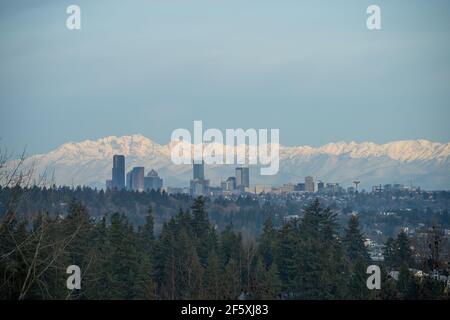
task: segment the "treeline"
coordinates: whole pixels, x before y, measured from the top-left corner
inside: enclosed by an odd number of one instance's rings
[[[13,188],[0,188],[0,218],[4,212],[12,207],[16,213],[29,219],[33,219],[37,212],[47,212],[51,218],[61,215],[66,215],[71,199],[77,199],[82,202],[92,217],[99,219],[106,215],[110,215],[115,212],[121,212],[126,213],[129,222],[135,226],[144,225],[149,206],[153,207],[153,212],[156,235],[161,232],[163,224],[168,221],[177,214],[179,209],[188,210],[195,200],[190,195],[180,194],[168,194],[163,191],[136,192],[123,190],[98,190],[87,187],[79,187],[73,188],[65,186],[57,187],[38,187],[22,188],[17,186]],[[276,224],[282,224],[282,213],[287,211],[285,206],[268,203],[261,204],[251,197],[244,195],[234,200],[205,198],[205,205],[212,223],[216,224],[220,230],[224,230],[227,225],[233,224],[234,229],[242,231],[247,236],[254,238],[259,234],[265,221],[269,218],[276,219]],[[16,199],[12,205],[10,203],[12,199]],[[297,212],[302,208],[298,205]]]
[[[372,264],[365,246],[357,217],[353,215],[343,233],[336,222],[336,217],[330,209],[324,209],[317,200],[307,208],[302,219],[285,224],[281,229],[274,227],[270,219],[265,222],[263,231],[257,242],[246,241],[229,226],[220,231],[210,222],[205,207],[205,199],[198,197],[189,210],[182,210],[163,225],[160,236],[155,237],[153,213],[150,206],[144,224],[135,229],[125,214],[115,213],[104,217],[99,221],[94,221],[83,204],[77,201],[70,202],[67,217],[51,217],[42,213],[31,222],[17,218],[12,210],[4,215],[0,229],[0,299],[265,299],[437,299],[447,297],[441,282],[428,278],[416,279],[409,270],[415,262],[408,238],[402,235],[393,242],[390,264],[401,267],[398,282],[388,277],[386,268],[382,266],[381,290],[370,291],[367,287],[367,266]],[[82,279],[81,290],[70,291],[66,287],[66,269],[70,264],[81,267]]]

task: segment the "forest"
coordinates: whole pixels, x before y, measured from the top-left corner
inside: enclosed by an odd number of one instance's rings
[[[124,212],[109,213],[95,219],[82,202],[74,199],[69,202],[66,215],[52,215],[42,212],[31,219],[18,215],[11,208],[3,214],[0,227],[0,299],[129,299],[198,300],[247,299],[258,300],[291,299],[449,299],[445,284],[429,277],[418,278],[410,271],[417,266],[410,240],[403,231],[387,243],[384,262],[380,264],[382,275],[380,290],[368,290],[366,283],[368,266],[375,263],[370,261],[357,215],[352,215],[343,229],[336,221],[336,214],[317,200],[310,203],[301,219],[290,221],[277,228],[269,218],[263,223],[263,230],[256,240],[245,238],[230,225],[220,230],[210,220],[203,197],[197,197],[189,208],[181,209],[162,225],[161,231],[157,236],[154,231],[154,207],[148,206],[144,224],[135,227]],[[66,286],[68,265],[79,265],[82,275],[81,290],[68,290]],[[398,280],[388,276],[389,270],[399,270]]]

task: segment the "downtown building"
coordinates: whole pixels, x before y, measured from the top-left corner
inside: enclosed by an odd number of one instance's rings
[[[308,177],[305,177],[305,192],[314,193],[315,191],[315,187],[314,178],[310,176],[306,176]]]
[[[236,189],[237,189],[241,192],[245,192],[247,188],[251,187],[250,186],[249,177],[249,168],[247,167],[238,167],[235,169],[236,175]]]
[[[145,191],[153,191],[151,190],[157,191],[162,189],[163,187],[163,180],[159,177],[157,172],[153,169],[150,170],[150,171],[144,179],[144,187]]]
[[[127,190],[134,191],[144,191],[145,186],[144,181],[144,167],[134,167],[131,171],[127,173],[126,177],[127,183]]]
[[[113,158],[112,179],[108,184],[107,182],[107,188],[120,190],[125,188],[125,156],[123,155],[114,155]]]
[[[190,182],[190,194],[193,196],[202,196],[207,194],[209,190],[209,180],[205,179],[204,168],[204,161],[200,162],[202,163],[197,163],[193,162],[193,178]]]

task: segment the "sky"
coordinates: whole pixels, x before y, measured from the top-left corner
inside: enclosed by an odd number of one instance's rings
[[[116,135],[142,134],[161,144],[168,143],[175,128],[193,129],[193,120],[202,120],[205,128],[257,128],[280,129],[280,144],[318,146],[331,142],[348,141],[384,143],[397,140],[420,139],[442,142],[450,142],[450,0],[347,0],[343,1],[209,0],[86,0],[54,1],[16,0],[0,2],[0,147],[21,152],[25,147],[30,154],[47,152],[66,142]],[[366,26],[367,6],[377,4],[381,9],[381,30],[369,31]],[[68,30],[66,9],[71,3],[81,7],[81,30]]]

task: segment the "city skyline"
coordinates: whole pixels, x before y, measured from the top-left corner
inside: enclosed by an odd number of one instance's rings
[[[352,185],[354,181],[361,181],[360,187],[367,188],[388,182],[419,185],[428,190],[450,190],[449,168],[450,144],[435,143],[423,141],[398,141],[383,145],[368,143],[335,143],[316,148],[307,146],[293,147],[280,146],[280,171],[272,176],[262,176],[257,166],[253,166],[249,177],[256,185],[281,185],[300,181],[306,176],[310,175],[319,180],[339,182],[345,185]],[[25,167],[34,166],[36,170],[36,177],[45,174],[54,178],[57,185],[86,185],[103,189],[106,180],[111,179],[111,160],[114,154],[122,154],[127,156],[126,165],[122,172],[130,170],[134,167],[142,166],[155,169],[165,180],[165,185],[170,186],[186,185],[193,176],[191,165],[177,165],[171,159],[171,145],[160,145],[141,135],[118,137],[107,137],[95,141],[89,140],[76,143],[67,143],[48,153],[29,157],[24,162]],[[208,165],[204,173],[212,185],[218,186],[228,177],[235,175],[235,165]]]
[[[227,195],[260,194],[277,194],[301,192],[307,193],[330,194],[353,194],[358,192],[358,186],[361,181],[353,181],[351,186],[341,186],[339,182],[326,182],[311,176],[305,176],[304,182],[289,183],[281,185],[250,185],[250,168],[245,166],[237,166],[235,169],[235,175],[221,180],[220,185],[211,185],[205,174],[205,164],[203,160],[201,163],[192,162],[192,178],[189,184],[189,188],[182,186],[163,187],[163,180],[154,169],[151,169],[145,177],[145,167],[141,166],[134,166],[126,175],[126,185],[121,185],[119,182],[125,179],[125,165],[126,157],[123,155],[114,155],[113,160],[112,179],[106,180],[105,186],[105,190],[122,190],[142,192],[156,191],[159,192],[166,192],[170,194],[179,193],[185,193],[194,196],[212,196],[214,197]],[[361,192],[381,193],[386,192],[400,192],[405,191],[416,192],[421,191],[420,186],[407,186],[397,183],[386,183],[378,185],[372,186],[371,191],[363,189]]]

